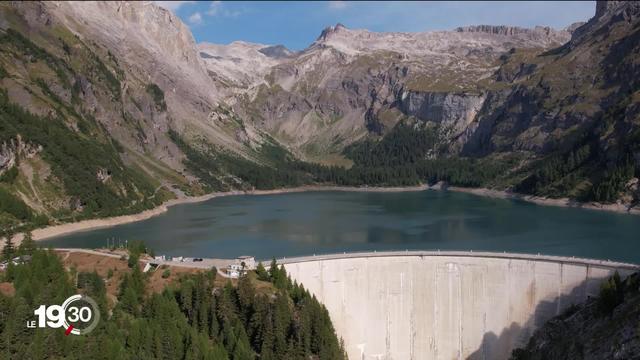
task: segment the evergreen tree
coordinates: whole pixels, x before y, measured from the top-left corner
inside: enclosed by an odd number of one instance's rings
[[[263,262],[259,262],[256,269],[256,273],[258,278],[258,280],[265,281],[269,281],[269,274],[264,267],[262,263]]]
[[[148,295],[146,289],[147,278],[137,266],[123,276],[118,296],[118,305],[108,310],[105,283],[96,272],[78,274],[78,285],[98,302],[103,317],[99,325],[89,337],[66,337],[63,332],[46,329],[29,330],[24,326],[25,320],[33,318],[33,309],[43,303],[60,303],[70,295],[78,292],[57,255],[51,251],[35,249],[30,264],[8,268],[6,279],[13,282],[16,292],[14,297],[0,296],[0,358],[68,358],[70,354],[80,354],[84,357],[99,359],[228,359],[249,360],[258,357],[262,360],[297,359],[346,359],[325,308],[298,284],[291,283],[282,267],[274,267],[274,275],[286,284],[280,289],[268,288],[269,294],[258,294],[251,276],[242,277],[235,288],[230,281],[221,289],[214,289],[214,279],[208,274],[185,275],[174,288],[168,288],[160,294]]]
[[[21,254],[32,254],[33,252],[37,247],[34,240],[31,232],[27,231],[24,235],[23,239],[19,246],[18,251]]]
[[[277,262],[275,258],[273,258],[270,265],[269,272],[269,276],[272,282],[274,282],[274,280],[278,275],[278,271]]]
[[[237,288],[237,292],[239,307],[240,317],[244,324],[247,326],[252,315],[255,293],[255,289],[253,285],[249,276],[244,276],[239,279]]]
[[[12,258],[15,253],[15,249],[12,241],[13,235],[9,233],[6,235],[4,247],[2,251],[2,255],[4,259],[9,260],[13,259]]]

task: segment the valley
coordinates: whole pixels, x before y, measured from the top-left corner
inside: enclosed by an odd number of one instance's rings
[[[385,9],[382,3],[315,2],[280,5],[261,3],[267,32],[277,28],[279,15],[309,6],[299,29],[312,27],[316,35],[297,48],[239,40],[219,44],[200,34],[207,25],[246,40],[246,31],[258,31],[244,10],[257,4],[217,2],[37,1],[0,3],[0,358],[59,359],[299,359],[566,359],[637,358],[639,350],[640,185],[640,2],[597,1],[588,19],[556,28],[508,19],[511,25],[469,23],[462,14],[471,3],[456,3],[455,26],[437,28],[437,21],[411,33],[396,26],[374,31],[343,22],[337,14],[368,8],[358,19]],[[102,318],[94,333],[78,337],[71,323],[65,331],[27,326],[45,305],[61,304],[75,294],[91,295]],[[550,25],[555,3],[529,3],[546,8]],[[420,5],[437,10],[445,3],[393,4],[397,6]],[[322,14],[336,20],[315,27]],[[495,10],[487,19],[505,19]],[[282,42],[294,36],[281,30]]]
[[[537,198],[568,199],[566,203],[588,203],[592,206],[638,212],[638,133],[637,34],[638,8],[634,3],[599,2],[593,19],[561,30],[541,27],[473,26],[425,33],[378,33],[336,25],[327,28],[303,51],[289,51],[285,47],[238,42],[227,45],[197,44],[186,26],[170,12],[151,3],[37,3],[2,4],[2,66],[0,185],[2,229],[11,233],[88,219],[128,215],[154,208],[168,201],[215,192],[265,190],[304,186],[412,186],[445,182],[452,186],[503,190]]]

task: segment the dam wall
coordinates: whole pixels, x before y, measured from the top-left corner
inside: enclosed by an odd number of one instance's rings
[[[622,277],[639,270],[638,265],[577,258],[516,254],[476,252],[439,252],[407,251],[399,252],[359,253],[315,256],[280,260],[293,280],[301,283],[326,306],[339,337],[343,339],[350,360],[373,359],[507,359],[514,348],[524,345],[535,329],[573,304],[577,304],[597,295],[602,281],[618,271]]]

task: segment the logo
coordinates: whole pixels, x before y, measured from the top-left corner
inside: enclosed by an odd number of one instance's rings
[[[72,334],[77,335],[85,335],[91,332],[98,325],[100,318],[100,313],[96,302],[89,296],[77,294],[70,297],[65,300],[62,305],[49,305],[51,306],[42,305],[33,311],[38,320],[32,320],[27,322],[27,328],[63,328],[66,335]]]

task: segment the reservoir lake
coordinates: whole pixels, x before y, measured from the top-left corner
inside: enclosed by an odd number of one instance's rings
[[[159,255],[219,258],[231,258],[242,255],[252,255],[259,259],[265,259],[318,254],[363,251],[407,250],[462,250],[510,252],[583,257],[640,263],[640,216],[591,210],[536,205],[522,201],[490,198],[463,193],[426,190],[417,192],[353,192],[331,191],[288,193],[269,195],[241,195],[214,198],[200,203],[182,204],[170,207],[166,213],[143,221],[76,233],[48,239],[41,242],[44,246],[96,248],[107,246],[107,242],[122,242],[141,239]]]

